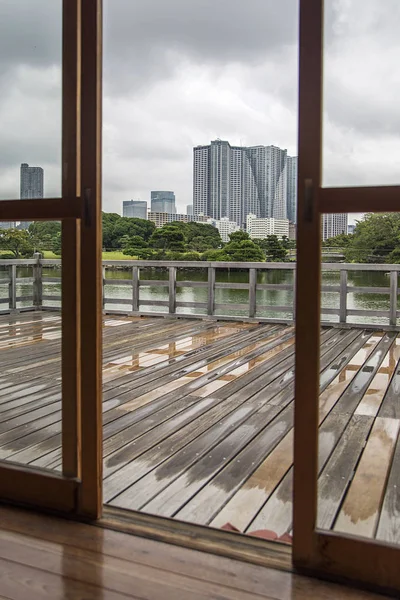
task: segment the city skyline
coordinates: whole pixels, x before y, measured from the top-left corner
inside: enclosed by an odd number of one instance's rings
[[[183,213],[192,196],[191,153],[194,145],[218,138],[230,140],[232,145],[252,146],[266,139],[296,156],[297,126],[298,6],[291,0],[253,0],[249,11],[227,0],[189,4],[183,0],[160,1],[106,0],[104,23],[104,209],[110,212],[120,209],[123,199],[148,197],[151,189],[173,189],[177,197],[177,210]],[[398,30],[400,6],[397,0],[354,0],[347,2],[341,1],[327,4],[325,31],[326,64],[324,134],[324,185],[367,185],[399,183],[398,164],[400,141],[397,124],[397,100],[400,84],[394,76],[398,62]],[[61,5],[53,0],[20,0],[21,9],[4,11],[0,23],[3,57],[1,75],[3,93],[0,105],[0,194],[3,199],[19,197],[19,182],[14,175],[21,162],[41,165],[46,171],[46,196],[56,197],[61,195],[61,36]]]

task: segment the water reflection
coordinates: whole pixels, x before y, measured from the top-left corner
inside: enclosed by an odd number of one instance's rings
[[[291,309],[294,299],[292,290],[258,289],[257,293],[257,316],[288,319],[292,317]],[[224,306],[215,313],[222,314],[244,316],[248,314],[247,309],[228,310],[230,304],[248,304],[248,290],[238,290],[226,288],[215,290],[215,302]],[[360,293],[349,291],[347,302],[348,309],[389,310],[389,295]],[[348,287],[381,287],[389,289],[389,276],[386,272],[360,271],[354,272],[348,271]],[[293,270],[274,270],[257,272],[257,284],[270,285],[281,284],[291,286],[293,282]],[[207,302],[207,287],[183,287],[177,286],[177,302]],[[216,269],[216,283],[248,283],[248,271],[227,270]],[[162,300],[168,301],[168,287],[153,286],[149,285],[140,287],[140,301]],[[60,295],[61,284],[46,283],[46,277],[56,277],[61,275],[60,270],[55,268],[43,268],[43,295]],[[205,269],[177,270],[177,281],[207,282],[207,273]],[[131,289],[127,286],[105,285],[106,297],[126,299],[131,298]],[[141,269],[141,280],[165,280],[167,285],[168,274],[167,269]],[[322,307],[339,309],[339,293],[326,291],[322,293]],[[338,286],[340,282],[340,271],[328,271],[322,273],[322,284],[326,286]],[[105,276],[110,279],[131,279],[131,271],[122,269],[108,269]],[[17,296],[28,296],[32,294],[31,284],[18,283],[17,288]],[[206,314],[206,308],[178,307],[177,313],[187,313]],[[141,305],[141,309],[156,312],[165,312],[166,308],[162,306]],[[32,268],[18,268],[17,277],[32,277]],[[352,316],[347,318],[349,323],[365,322],[366,317]],[[370,323],[386,323],[387,319],[380,317],[367,317]],[[8,297],[8,288],[3,284],[0,288],[0,299]],[[288,307],[288,311],[277,312],[268,310],[268,306]],[[114,304],[108,308],[127,310],[127,305]],[[338,317],[333,315],[323,315],[326,321],[337,321]],[[4,267],[0,272],[0,278],[8,277]],[[21,307],[30,303],[25,301],[18,303]],[[51,301],[52,306],[58,302]]]

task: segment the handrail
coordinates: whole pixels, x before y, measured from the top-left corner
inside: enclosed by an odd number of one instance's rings
[[[294,316],[296,263],[223,262],[193,261],[130,261],[104,260],[103,265],[103,308],[105,312],[137,314],[149,314],[211,318],[228,318],[240,320],[253,319],[262,321],[294,323]],[[400,314],[398,310],[398,282],[400,264],[321,263],[322,271],[340,272],[340,284],[321,285],[321,291],[339,294],[339,308],[322,308],[322,316],[337,316],[340,325],[358,325],[347,320],[350,316],[365,317],[359,325],[371,326],[370,316],[384,318],[388,327],[395,328]],[[61,267],[61,259],[42,259],[39,253],[32,259],[13,260],[0,259],[0,268],[8,268],[8,278],[0,278],[0,288],[8,286],[8,297],[0,297],[0,312],[20,310],[52,310],[60,308],[61,293],[43,293],[43,286],[61,284],[61,277],[43,277],[43,267]],[[348,296],[352,293],[388,294],[389,298],[389,310],[354,309],[348,307]],[[373,271],[390,273],[389,287],[364,287],[348,285],[348,273],[356,271]],[[285,307],[257,301],[257,291],[284,291],[293,292],[293,300]],[[285,270],[293,272],[293,283],[257,283],[257,273],[272,270]],[[225,305],[216,301],[216,291],[225,289],[248,291],[248,302]],[[216,277],[217,269],[249,271],[249,282],[218,282]],[[183,288],[202,288],[207,291],[203,301],[181,302],[176,292]],[[151,267],[168,270],[168,279],[141,279],[141,269]],[[124,286],[132,289],[129,297],[107,298],[107,285]],[[191,280],[189,270],[184,274],[185,280],[177,280],[178,269],[203,269],[207,275],[203,281]],[[167,290],[166,299],[144,299],[140,291],[150,287]],[[122,268],[131,270],[131,279],[114,278],[110,280],[106,275],[109,268]],[[31,296],[17,296],[17,286],[24,282],[33,286]],[[17,266],[32,267],[32,277],[17,277]],[[271,313],[276,313],[276,317],[266,317],[261,313],[266,310]],[[195,313],[179,312],[184,308],[195,309]],[[17,306],[22,301],[29,303],[22,308]],[[165,311],[155,311],[150,307],[159,307]],[[115,310],[117,304],[127,308]]]

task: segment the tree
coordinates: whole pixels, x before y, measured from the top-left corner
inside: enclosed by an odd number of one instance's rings
[[[176,252],[183,252],[185,249],[185,236],[181,230],[173,224],[166,225],[161,228],[154,231],[149,241],[151,247],[163,250],[164,252],[168,250]]]
[[[263,249],[269,262],[281,262],[286,260],[287,251],[282,243],[276,235],[270,235],[265,238],[256,240],[256,244]]]
[[[123,217],[115,213],[102,213],[103,235],[103,247],[110,249],[118,249],[122,248],[121,243],[121,239],[126,239],[125,236],[131,237],[138,236],[147,242],[155,230],[155,224],[151,221],[143,219]]]
[[[250,240],[250,237],[248,233],[240,230],[229,234],[230,243],[231,242],[239,242],[247,240]]]
[[[362,221],[357,222],[353,236],[345,236],[349,238],[349,243],[344,252],[346,261],[353,262],[364,262],[377,263],[399,261],[400,237],[400,213],[380,213],[374,214],[370,213],[365,215]]]
[[[57,237],[61,235],[61,222],[53,221],[46,222],[38,221],[30,224],[28,230],[30,238],[35,249],[40,251],[49,250],[55,251],[54,244],[58,245]]]
[[[16,259],[31,257],[34,252],[34,247],[30,236],[28,230],[8,229],[0,231],[0,248],[11,252]]]

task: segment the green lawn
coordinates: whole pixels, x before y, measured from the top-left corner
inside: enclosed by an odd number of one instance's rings
[[[106,259],[113,260],[134,260],[138,258],[135,256],[130,256],[126,255],[121,251],[108,251],[102,253],[102,257],[105,261]]]
[[[60,259],[61,257],[61,256],[56,254],[52,251],[43,251],[43,258],[46,259]]]

